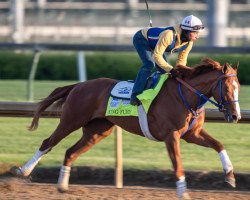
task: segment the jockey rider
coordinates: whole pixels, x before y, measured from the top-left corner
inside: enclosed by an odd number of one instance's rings
[[[193,41],[197,40],[199,37],[199,32],[203,30],[204,26],[199,18],[192,15],[185,17],[180,25],[176,27],[170,27],[160,28],[156,27],[150,28],[145,28],[139,31],[134,35],[133,39],[133,43],[143,63],[143,65],[140,69],[135,81],[130,101],[130,105],[140,105],[141,102],[137,99],[137,95],[142,93],[145,87],[147,79],[150,76],[155,65],[155,63],[158,70],[162,73],[169,72],[173,78],[177,78],[178,72],[167,61],[164,53],[168,53],[179,52],[178,59],[177,57],[176,65],[186,65],[187,61],[187,57],[193,45]]]

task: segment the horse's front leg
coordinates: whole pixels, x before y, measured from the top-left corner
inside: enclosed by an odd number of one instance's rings
[[[226,175],[225,177],[225,181],[232,187],[236,187],[236,184],[234,175],[233,170],[233,166],[227,153],[224,147],[220,142],[215,139],[210,135],[203,129],[194,129],[196,130],[191,130],[184,135],[183,139],[187,142],[196,144],[202,146],[212,148],[217,152],[219,156],[224,170]]]
[[[165,141],[167,149],[175,171],[176,181],[177,194],[179,198],[188,199],[189,199],[189,196],[186,190],[188,190],[187,189],[184,170],[182,166],[181,156],[180,149],[180,136],[179,132],[175,131],[175,132],[170,133],[167,137]]]

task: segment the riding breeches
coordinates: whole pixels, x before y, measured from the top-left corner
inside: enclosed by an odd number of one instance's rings
[[[143,92],[144,89],[146,85],[147,79],[151,74],[153,70],[153,69],[156,65],[158,72],[159,71],[162,73],[166,73],[162,68],[158,67],[155,63],[153,59],[151,50],[148,42],[142,34],[141,31],[139,31],[134,35],[133,40],[133,44],[138,53],[138,54],[141,59],[143,64],[138,73],[136,78],[134,86],[132,92],[132,96],[135,96]]]

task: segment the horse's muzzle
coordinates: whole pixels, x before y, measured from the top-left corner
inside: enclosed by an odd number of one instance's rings
[[[237,123],[239,119],[240,121],[241,118],[242,117],[235,114],[233,114],[227,111],[224,112],[224,117],[227,122],[230,123]]]

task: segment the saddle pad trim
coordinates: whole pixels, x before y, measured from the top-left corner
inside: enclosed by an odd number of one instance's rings
[[[114,95],[111,94],[110,96],[114,98],[125,100],[130,100],[130,97],[118,97]]]
[[[137,95],[137,97],[142,103],[147,114],[148,112],[148,111],[152,102],[153,101],[148,101],[151,99],[155,99],[155,98],[158,94],[159,93],[161,88],[166,80],[167,80],[168,76],[167,74],[162,74],[160,79],[158,83],[154,89],[150,89],[146,90],[141,94]]]

